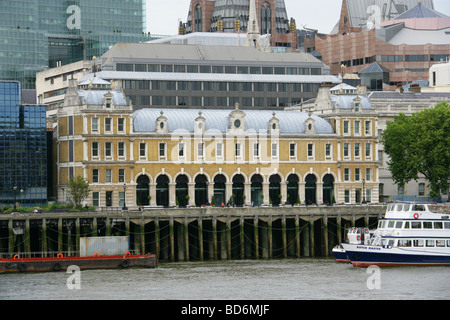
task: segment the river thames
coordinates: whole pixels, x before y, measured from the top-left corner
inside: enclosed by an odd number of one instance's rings
[[[397,300],[450,299],[450,269],[446,267],[398,267],[369,270],[365,268],[355,268],[348,264],[340,264],[329,258],[302,258],[300,259],[268,260],[241,260],[229,261],[161,263],[157,269],[95,270],[80,271],[78,279],[69,279],[75,275],[64,272],[46,273],[0,274],[0,299],[5,300],[130,300],[291,300],[328,299],[347,300],[362,300],[382,299]]]

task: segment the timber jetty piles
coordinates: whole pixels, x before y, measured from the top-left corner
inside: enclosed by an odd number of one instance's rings
[[[175,209],[150,209],[137,212],[130,211],[100,212],[20,214],[0,215],[0,257],[5,258],[18,254],[24,257],[49,257],[62,253],[66,256],[77,255],[79,251],[80,237],[105,236],[130,236],[130,250],[143,254],[155,253],[160,261],[178,261],[232,259],[262,259],[296,257],[330,257],[333,246],[344,241],[344,230],[351,227],[361,227],[376,228],[378,220],[384,214],[386,207],[382,205],[336,205],[334,206],[305,206],[222,208],[215,207]]]

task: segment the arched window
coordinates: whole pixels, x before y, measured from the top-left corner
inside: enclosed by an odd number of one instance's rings
[[[268,33],[271,34],[271,9],[269,4],[268,3],[264,3],[261,8],[261,35],[268,34]]]
[[[194,31],[197,32],[202,32],[202,9],[200,6],[196,6],[194,16],[194,23],[195,27]]]

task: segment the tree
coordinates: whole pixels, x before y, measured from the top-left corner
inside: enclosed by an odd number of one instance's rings
[[[82,206],[82,202],[88,197],[90,190],[88,182],[82,177],[80,176],[76,176],[78,177],[73,177],[69,180],[68,191],[70,195],[72,200],[77,208],[81,210]]]
[[[403,114],[396,115],[393,122],[388,122],[386,130],[382,133],[382,142],[384,145],[384,150],[390,159],[388,163],[394,182],[402,186],[412,180],[418,180],[419,174],[422,174],[429,183],[430,193],[430,197],[438,196],[443,191],[447,191],[449,187],[450,171],[450,106],[447,102],[443,102],[436,105],[434,108],[426,109],[420,112],[414,113],[411,117],[407,117]]]

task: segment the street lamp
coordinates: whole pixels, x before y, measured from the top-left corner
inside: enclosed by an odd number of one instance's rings
[[[366,204],[367,202],[366,203],[365,192],[365,179],[362,180],[363,188],[363,199],[362,204]]]
[[[17,189],[18,189],[17,185],[15,185],[13,186],[14,196],[14,207],[12,212],[14,213],[19,211],[17,211],[16,202],[16,197]]]
[[[124,190],[124,198],[123,200],[124,202],[122,210],[125,211],[129,210],[128,209],[126,206],[126,186],[125,182],[123,186]]]

